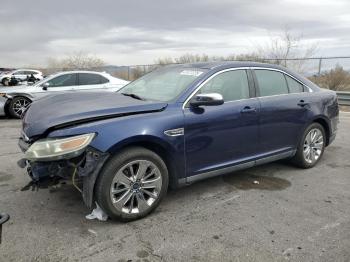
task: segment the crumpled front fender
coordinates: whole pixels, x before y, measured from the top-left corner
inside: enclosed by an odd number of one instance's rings
[[[28,175],[31,177],[32,181],[22,189],[24,190],[32,187],[32,190],[42,187],[46,188],[46,185],[42,186],[45,183],[50,179],[54,183],[61,179],[68,180],[73,179],[73,175],[76,171],[77,179],[82,179],[82,187],[81,191],[84,203],[90,208],[92,207],[94,194],[94,186],[101,169],[108,158],[110,154],[101,152],[92,147],[88,147],[83,154],[75,158],[56,161],[42,162],[31,162],[23,159],[18,162],[18,165],[23,168],[27,168]]]

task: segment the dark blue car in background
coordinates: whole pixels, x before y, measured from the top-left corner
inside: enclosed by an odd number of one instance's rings
[[[305,78],[287,69],[274,65],[245,62],[234,62],[220,63],[216,62],[167,66],[154,71],[129,84],[117,93],[74,93],[54,95],[34,102],[23,116],[23,129],[19,144],[26,155],[20,166],[26,166],[33,181],[40,181],[53,178],[70,179],[81,192],[86,205],[91,207],[95,201],[113,219],[128,221],[143,217],[156,208],[166,193],[169,186],[174,188],[206,178],[285,158],[302,168],[311,168],[320,160],[325,148],[335,139],[339,111],[335,92],[321,89]]]

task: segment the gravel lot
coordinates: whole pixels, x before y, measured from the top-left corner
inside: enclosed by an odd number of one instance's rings
[[[350,117],[350,113],[343,113],[337,138],[333,144],[327,148],[322,160],[314,169],[302,170],[281,162],[269,164],[203,181],[175,191],[171,191],[156,211],[145,219],[130,223],[87,221],[84,216],[89,212],[83,204],[77,191],[69,184],[57,189],[45,189],[37,191],[21,191],[22,187],[30,180],[15,163],[22,156],[17,145],[17,139],[20,129],[20,121],[0,119],[0,211],[9,213],[12,219],[3,226],[3,242],[0,246],[0,261],[208,261],[350,261],[350,255]],[[260,184],[253,184],[256,179]]]

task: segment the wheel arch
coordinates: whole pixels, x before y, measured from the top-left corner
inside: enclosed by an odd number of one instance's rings
[[[8,100],[13,100],[15,98],[20,97],[24,97],[28,99],[32,102],[33,102],[33,97],[27,93],[12,93],[8,94]]]
[[[330,138],[330,124],[328,119],[322,116],[318,116],[314,118],[312,122],[314,123],[318,123],[324,128],[326,135],[326,146],[330,145],[329,144]]]
[[[115,155],[122,150],[126,149],[130,147],[142,147],[147,149],[157,154],[162,158],[166,165],[168,169],[169,175],[169,184],[170,188],[174,188],[178,187],[178,173],[181,172],[180,168],[176,166],[175,162],[175,158],[176,151],[173,146],[168,143],[157,137],[151,136],[146,136],[138,136],[129,138],[119,142],[117,145],[115,145],[108,150],[111,156]]]

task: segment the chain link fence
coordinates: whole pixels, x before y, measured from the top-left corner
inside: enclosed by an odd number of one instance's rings
[[[323,57],[301,58],[289,58],[285,59],[275,58],[259,58],[252,60],[243,60],[246,61],[268,63],[281,65],[296,71],[309,78],[322,87],[331,89],[337,91],[350,91],[350,56],[340,56],[338,57]],[[131,81],[132,81],[164,65],[151,64],[149,65],[138,65],[114,67],[114,66],[104,68],[105,71],[117,77]]]
[[[247,60],[239,60],[242,61],[247,61],[268,63],[281,65],[296,71],[309,78],[317,84],[324,88],[328,88],[337,91],[350,91],[350,56],[339,56],[337,57],[322,57],[300,58],[289,58],[285,59],[277,58],[258,58]],[[114,76],[130,81],[132,81],[156,69],[165,65],[165,64],[148,64],[144,65],[118,66],[104,66],[96,68],[92,68],[89,70],[98,71],[104,71]],[[54,68],[41,68],[45,75],[51,74],[60,71],[64,71],[64,69]],[[200,62],[210,62],[208,61],[197,61]],[[228,62],[233,60],[224,60]],[[73,69],[65,69],[69,71]]]

